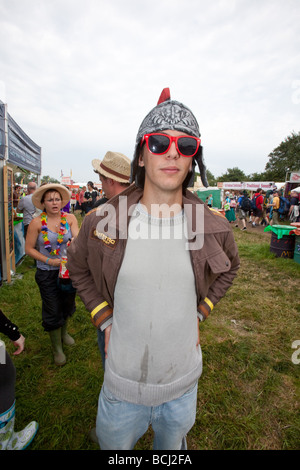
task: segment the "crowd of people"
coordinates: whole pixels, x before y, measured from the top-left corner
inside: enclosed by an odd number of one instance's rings
[[[100,196],[91,181],[77,193],[71,193],[61,184],[28,185],[28,195],[20,200],[26,226],[25,252],[36,262],[35,278],[41,297],[42,327],[50,338],[54,363],[62,367],[67,361],[63,344],[75,345],[74,339],[68,334],[67,326],[76,308],[76,293],[80,296],[97,330],[99,350],[104,370],[104,379],[99,398],[94,436],[102,450],[130,450],[151,425],[154,433],[153,448],[157,450],[186,450],[186,435],[195,422],[197,401],[197,385],[202,373],[202,356],[199,334],[199,322],[205,321],[232,284],[239,268],[238,249],[229,222],[235,223],[237,210],[244,229],[246,217],[242,204],[243,193],[237,197],[227,193],[224,205],[226,217],[206,205],[187,188],[193,186],[197,164],[204,185],[208,186],[198,123],[191,110],[178,101],[171,100],[169,89],[164,89],[156,106],[144,117],[137,134],[133,160],[118,152],[107,152],[102,160],[92,160],[93,170],[99,175],[104,195]],[[29,445],[37,432],[38,424],[34,421],[18,434],[14,432],[12,416],[15,408],[15,370],[7,354],[4,374],[0,374],[0,444],[2,449],[23,448]],[[23,349],[24,342],[16,326],[0,311],[0,330]],[[254,227],[263,217],[263,205],[250,216]],[[74,213],[77,209],[85,215],[80,230]],[[269,206],[275,208],[276,194]],[[115,213],[116,217],[107,217],[107,212]],[[125,214],[123,203],[125,198],[127,206]]]
[[[281,205],[282,191],[278,190],[276,186],[272,189],[265,191],[260,188],[256,190],[251,198],[246,190],[240,190],[237,195],[234,190],[233,192],[226,191],[224,200],[222,206],[225,212],[225,215],[229,223],[234,224],[238,228],[241,221],[242,226],[241,230],[247,230],[247,222],[252,227],[276,225],[283,221],[292,222],[299,222],[300,190],[296,188],[291,190],[289,201],[284,198],[285,206],[281,211],[280,209]]]

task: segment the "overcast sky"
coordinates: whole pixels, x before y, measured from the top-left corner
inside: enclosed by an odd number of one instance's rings
[[[220,176],[229,168],[238,167],[247,174],[264,171],[269,153],[294,131],[300,131],[300,0],[178,0],[0,0],[0,99],[8,104],[8,112],[22,128],[42,149],[42,173],[59,179],[61,172],[67,177],[71,170],[74,181],[96,180],[90,162],[95,158],[102,159],[107,150],[122,152],[132,159],[136,134],[144,117],[155,106],[163,87],[170,87],[172,97],[190,107],[199,123],[206,165],[215,176]]]

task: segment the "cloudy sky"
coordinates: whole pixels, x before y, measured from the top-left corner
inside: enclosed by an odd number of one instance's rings
[[[163,87],[170,87],[172,98],[182,102],[193,110],[199,123],[206,165],[216,177],[237,166],[247,174],[263,171],[270,152],[294,131],[300,131],[300,0],[150,0],[0,0],[0,99],[8,104],[8,112],[22,128],[42,149],[42,173],[59,179],[61,172],[67,177],[71,170],[74,181],[96,180],[90,161],[95,158],[102,159],[107,150],[119,151],[132,158],[136,134],[143,118],[155,106]]]

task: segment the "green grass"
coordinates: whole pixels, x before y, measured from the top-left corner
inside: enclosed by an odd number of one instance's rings
[[[196,422],[188,436],[188,449],[209,450],[225,449],[244,450],[294,450],[299,448],[299,377],[300,365],[292,363],[292,342],[300,339],[299,322],[300,303],[299,294],[300,265],[289,259],[277,259],[270,251],[270,233],[244,232],[234,228],[234,234],[239,247],[241,267],[232,287],[215,308],[208,320],[200,325],[200,336],[203,355],[203,373],[198,385],[198,404]],[[91,450],[99,448],[89,440],[89,431],[95,424],[98,397],[103,379],[103,373],[96,332],[81,301],[77,298],[77,309],[70,322],[70,332],[76,341],[76,346],[66,347],[67,363],[62,369],[54,366],[48,336],[41,327],[41,302],[37,286],[34,279],[35,271],[34,261],[26,257],[17,270],[20,279],[15,279],[12,285],[4,284],[0,290],[1,308],[10,319],[17,324],[26,338],[26,351],[19,356],[12,356],[17,371],[16,394],[16,430],[22,429],[32,418],[39,422],[39,430],[29,449],[36,450]],[[153,438],[151,428],[136,445],[137,450],[151,449]],[[12,344],[2,336],[10,353],[14,351]]]

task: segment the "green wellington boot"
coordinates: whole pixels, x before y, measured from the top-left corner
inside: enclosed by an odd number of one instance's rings
[[[54,359],[55,364],[59,366],[62,366],[66,364],[66,357],[63,351],[62,346],[62,330],[63,329],[59,328],[58,329],[50,331],[49,333],[51,341]]]
[[[15,410],[15,401],[11,408],[5,412],[0,415],[0,450],[23,450],[27,448],[30,444],[34,438],[37,432],[38,428],[38,423],[34,421],[30,422],[23,430],[18,432],[14,432]]]
[[[64,325],[63,325],[61,330],[62,332],[62,340],[65,345],[67,345],[71,346],[75,344],[75,340],[67,333],[67,320]]]

